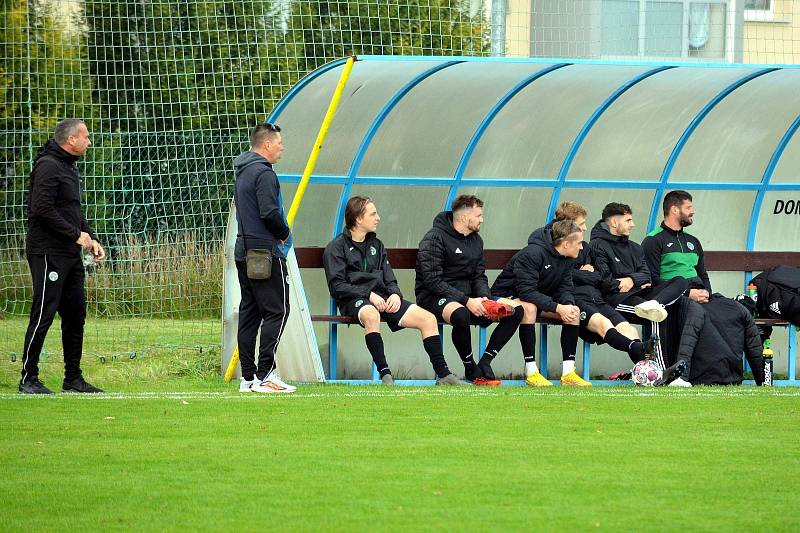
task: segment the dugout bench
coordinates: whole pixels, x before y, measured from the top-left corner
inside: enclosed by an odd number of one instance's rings
[[[800,266],[800,252],[705,251],[705,264],[708,271],[729,271],[745,273],[749,282],[751,272],[759,272],[778,265]],[[334,302],[330,300],[330,315],[311,315],[312,322],[324,322],[329,324],[329,380],[336,380],[338,343],[337,327],[341,324],[355,324],[352,318],[338,315]],[[756,319],[757,324],[788,328],[788,380],[775,380],[774,385],[800,386],[800,380],[796,380],[796,363],[795,328],[781,319]],[[393,248],[387,250],[392,268],[396,270],[414,270],[416,262],[417,249],[405,248]],[[548,356],[548,341],[547,336],[548,326],[562,324],[557,320],[544,319],[536,323],[540,326],[538,337],[539,348],[538,352],[539,366],[543,375],[547,378]],[[317,247],[295,248],[296,257],[300,268],[317,269],[323,268],[322,256],[324,249]],[[486,270],[501,270],[517,250],[501,249],[490,249],[484,251]],[[582,364],[582,378],[590,380],[591,352],[590,344],[583,341]],[[486,343],[486,327],[479,329],[479,353],[483,353]],[[377,370],[372,364],[373,373],[372,380],[342,380],[354,383],[364,383],[379,382]],[[594,380],[593,384],[610,385],[621,383],[607,380]],[[506,380],[506,384],[525,384],[522,380],[518,381]],[[439,329],[444,341],[443,324],[439,323]],[[429,381],[413,382],[423,384]]]

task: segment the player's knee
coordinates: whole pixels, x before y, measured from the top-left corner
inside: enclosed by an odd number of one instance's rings
[[[364,327],[370,328],[374,328],[380,325],[380,315],[376,308],[370,306],[363,309],[360,315],[360,320]]]
[[[470,327],[470,311],[465,307],[460,307],[453,311],[450,316],[450,324],[455,327]]]
[[[536,318],[537,314],[537,308],[535,304],[524,302],[522,302],[521,307],[523,308],[524,312],[523,322],[527,324],[531,324],[535,323]]]

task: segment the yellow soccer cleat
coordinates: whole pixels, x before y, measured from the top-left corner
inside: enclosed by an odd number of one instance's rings
[[[528,386],[535,387],[551,387],[554,385],[537,371],[536,373],[532,374],[526,378],[526,382]]]
[[[562,386],[592,387],[591,383],[583,379],[573,370],[567,374],[562,376],[560,381]]]

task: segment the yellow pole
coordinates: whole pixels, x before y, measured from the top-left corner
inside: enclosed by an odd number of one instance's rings
[[[292,227],[315,166],[325,138],[336,111],[354,63],[357,59],[356,56],[350,56],[345,65],[320,128],[297,190],[295,194],[287,216],[288,226]],[[236,366],[239,361],[239,350],[237,345],[224,375],[225,382],[230,382],[234,375]]]
[[[305,193],[309,181],[314,169],[325,138],[339,104],[340,99],[352,69],[353,65],[356,60],[356,56],[351,56],[347,60],[319,131],[298,187],[287,215],[288,226],[292,227],[296,215]]]

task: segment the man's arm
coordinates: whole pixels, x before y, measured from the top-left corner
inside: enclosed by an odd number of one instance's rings
[[[710,280],[704,264],[704,252],[700,243],[697,240],[698,254],[698,261],[696,269],[698,276],[702,281],[705,287],[709,294],[712,294],[712,290]]]
[[[471,280],[472,296],[479,297],[490,297],[490,291],[488,283],[488,279],[485,273],[485,259],[483,254],[483,250],[481,250],[480,258],[476,270],[476,276]]]
[[[630,277],[632,278],[635,287],[640,288],[644,285],[652,282],[651,276],[645,256],[643,248],[634,245],[634,249],[636,252],[636,270]]]
[[[385,247],[381,246],[381,266],[383,278],[383,283],[389,294],[396,294],[402,299],[402,293],[399,288],[396,277],[390,264],[388,259],[388,255]]]
[[[278,201],[278,184],[276,174],[270,170],[266,170],[256,177],[255,188],[260,217],[268,231],[280,241],[285,241],[289,236],[290,230],[281,212],[281,207]]]
[[[325,272],[330,294],[336,300],[350,300],[358,298],[368,298],[370,291],[368,287],[355,285],[351,284],[346,275],[346,262],[344,248],[340,246],[335,242],[330,242],[323,253],[323,265]]]
[[[446,251],[439,239],[435,234],[427,235],[420,243],[418,253],[417,269],[424,283],[428,290],[440,297],[446,297],[464,305],[468,302],[469,296],[442,280],[444,258]]]
[[[75,242],[82,238],[82,233],[87,233],[89,238],[93,238],[91,233],[73,225],[61,216],[55,207],[59,186],[59,181],[57,175],[60,169],[56,163],[46,160],[37,163],[33,173],[29,199],[30,209],[30,214],[42,220],[49,229]],[[82,245],[85,247],[89,243]]]
[[[650,274],[651,281],[654,285],[661,280],[660,271],[661,258],[662,254],[660,240],[655,236],[648,236],[643,240],[642,245],[645,258],[645,262]]]
[[[518,295],[521,300],[535,304],[539,311],[556,312],[557,303],[549,296],[538,291],[539,273],[540,266],[536,262],[535,258],[522,252],[518,257],[513,266],[513,272],[519,294]]]

